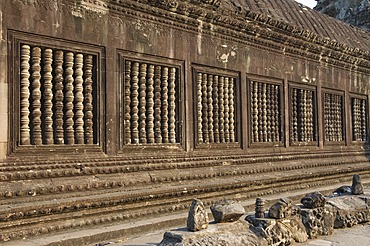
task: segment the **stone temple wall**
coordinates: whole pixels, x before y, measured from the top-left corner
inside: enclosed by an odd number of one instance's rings
[[[0,218],[1,242],[86,226],[123,222],[184,210],[195,195],[209,204],[222,197],[241,200],[265,195],[323,186],[345,181],[356,172],[370,180],[368,160],[368,133],[370,62],[368,32],[343,25],[333,19],[302,7],[293,1],[283,0],[275,1],[305,14],[306,25],[320,18],[328,21],[330,28],[324,30],[331,38],[257,11],[235,11],[237,0],[222,1],[190,0],[182,1],[170,0],[0,0],[0,74],[0,159]],[[296,15],[296,23],[304,20]]]
[[[218,3],[178,3],[174,6],[146,1],[123,2],[87,1],[80,3],[72,1],[13,0],[1,4],[2,37],[2,87],[1,120],[5,130],[1,132],[2,156],[40,155],[50,153],[97,153],[113,155],[165,153],[169,154],[206,153],[207,149],[245,153],[263,152],[266,146],[277,148],[281,151],[299,151],[300,145],[311,149],[336,148],[366,143],[368,133],[368,61],[360,56],[355,57],[344,50],[330,48],[279,30],[262,28],[261,20],[229,28],[234,25],[226,12],[221,12],[219,23],[216,22]],[[194,5],[201,10],[195,11]]]

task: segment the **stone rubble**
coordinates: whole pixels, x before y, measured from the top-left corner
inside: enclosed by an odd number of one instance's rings
[[[208,219],[205,220],[206,213],[202,202],[198,199],[194,199],[189,213],[188,224],[188,230],[166,232],[162,241],[158,246],[169,246],[222,245],[226,246],[245,245],[265,245],[278,246],[291,245],[295,242],[303,243],[309,239],[313,239],[323,235],[331,235],[336,228],[350,227],[356,224],[370,222],[370,212],[369,208],[370,196],[362,193],[355,195],[339,192],[342,186],[333,193],[336,196],[326,197],[319,192],[315,192],[307,194],[301,200],[302,205],[298,206],[293,204],[292,200],[285,198],[279,200],[264,212],[264,201],[260,198],[256,198],[256,209],[255,214],[246,215],[245,219],[240,218],[244,213],[244,209],[239,203],[230,200],[226,200],[216,203],[210,207],[215,219],[215,223],[209,225],[208,229],[204,230],[208,225]],[[363,191],[360,177],[356,174],[353,178],[352,190]]]
[[[351,189],[353,195],[360,195],[364,193],[363,188],[363,187],[360,176],[358,175],[353,175],[353,177]]]
[[[216,223],[232,222],[238,220],[241,216],[245,214],[245,210],[243,206],[241,204],[234,201],[228,200],[225,200],[217,202],[210,207],[212,214]]]
[[[202,230],[208,228],[208,215],[206,211],[205,210],[204,204],[198,199],[193,199],[188,215],[187,222],[187,227],[189,231],[193,231],[193,232]]]
[[[311,208],[309,209],[324,207],[326,202],[326,198],[319,192],[314,192],[312,193],[306,194],[306,196],[300,200],[302,201],[301,202],[305,208]]]

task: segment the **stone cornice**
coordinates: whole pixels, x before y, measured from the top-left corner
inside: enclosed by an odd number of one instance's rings
[[[341,65],[341,63],[348,63],[357,68],[362,67],[367,71],[370,67],[370,51],[362,50],[358,48],[349,46],[327,37],[320,36],[310,31],[293,26],[288,23],[274,19],[261,13],[249,12],[245,15],[239,13],[235,13],[219,8],[220,1],[202,0],[133,0],[129,1],[117,0],[113,0],[109,3],[120,5],[123,7],[127,6],[127,2],[132,2],[131,7],[135,8],[136,3],[141,5],[139,11],[144,11],[148,13],[167,18],[172,18],[172,20],[179,21],[184,18],[190,18],[229,29],[235,32],[228,32],[228,35],[233,34],[242,33],[252,37],[276,42],[276,45],[288,47],[288,48],[280,47],[285,52],[289,52],[292,46],[301,50],[292,53],[296,54],[307,55],[309,58],[336,64],[333,65]],[[234,38],[239,38],[244,35],[238,35]],[[146,9],[142,8],[146,4]],[[151,9],[155,6],[156,10]]]
[[[109,13],[117,15],[128,14],[132,14],[135,10],[142,18],[150,18],[145,15],[157,16],[155,18],[149,17],[154,21],[159,21],[165,24],[174,25],[178,28],[199,31],[199,24],[201,21],[203,27],[202,31],[225,37],[243,43],[260,46],[289,54],[302,56],[312,60],[321,61],[350,69],[366,72],[370,72],[370,51],[362,50],[358,48],[349,46],[327,37],[320,36],[310,31],[293,26],[283,21],[277,20],[263,14],[254,12],[249,12],[246,14],[236,13],[220,8],[221,0],[102,0],[85,0],[81,1],[71,0],[11,0],[16,3],[41,8],[52,11],[57,9],[56,6],[65,5],[62,3],[69,3],[72,8],[81,8],[88,12],[92,9],[101,11],[98,15]],[[99,21],[100,18],[93,18],[93,20]]]

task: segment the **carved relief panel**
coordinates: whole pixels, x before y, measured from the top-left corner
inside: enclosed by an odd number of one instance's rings
[[[324,123],[323,121],[324,131],[324,142],[343,142],[345,138],[344,125],[344,94],[332,91],[328,91],[323,93],[323,98],[322,96],[323,104],[323,111],[324,117],[323,116]]]
[[[182,62],[165,59],[153,58],[148,56],[140,57],[136,54],[127,52],[120,52],[121,74],[121,80],[122,120],[121,124],[122,128],[121,132],[123,145],[129,145],[148,144],[152,145],[180,143],[181,138],[180,113],[180,95]]]
[[[315,90],[311,88],[301,88],[293,86],[290,86],[289,91],[289,102],[290,122],[289,126],[290,138],[290,143],[294,145],[295,144],[305,143],[307,144],[314,141],[317,141],[316,111],[316,97]]]
[[[98,102],[99,74],[98,70],[100,50],[85,48],[76,49],[76,44],[71,44],[67,42],[40,38],[29,35],[24,40],[22,35],[12,33],[13,42],[12,47],[14,55],[13,67],[15,83],[13,87],[15,99],[12,105],[19,116],[14,116],[15,126],[19,126],[19,130],[13,129],[14,142],[19,146],[30,146],[73,145],[77,144],[88,145],[98,144],[99,140]],[[16,101],[19,94],[20,101],[18,106]]]
[[[282,113],[282,84],[271,80],[266,80],[263,78],[255,77],[250,77],[249,89],[250,93],[250,115],[251,129],[250,133],[251,139],[251,143],[278,143],[283,141],[281,111]]]
[[[239,78],[237,73],[214,68],[194,65],[193,73],[195,93],[195,103],[194,107],[196,122],[195,128],[196,130],[196,143],[201,145],[204,144],[234,144],[238,142],[237,121],[238,117],[236,104]]]
[[[351,97],[351,109],[352,131],[352,141],[357,141],[362,142],[367,141],[368,138],[367,135],[368,128],[367,130],[368,119],[367,112],[368,112],[367,97],[365,96],[359,97],[361,96],[355,96]]]

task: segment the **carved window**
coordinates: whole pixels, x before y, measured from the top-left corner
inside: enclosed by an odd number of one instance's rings
[[[290,143],[303,142],[307,142],[317,141],[316,137],[315,104],[315,95],[314,90],[297,88],[290,88]]]
[[[206,144],[210,143],[214,143],[218,144],[223,143],[237,143],[236,128],[236,107],[235,103],[236,97],[236,90],[235,90],[237,78],[234,76],[217,74],[212,72],[195,70],[196,92],[196,105],[197,127],[196,125],[197,133],[197,142]]]
[[[366,99],[356,98],[351,98],[351,102],[352,122],[352,140],[355,141],[366,141],[367,139],[367,101]]]
[[[96,68],[97,58],[96,54],[92,54],[47,46],[31,44],[26,42],[20,42],[19,54],[20,74],[20,88],[19,122],[20,127],[19,140],[20,145],[50,145],[95,144],[98,142],[97,135],[96,94],[97,83]]]
[[[145,61],[128,58],[123,58],[123,64],[124,70],[123,75],[124,79],[123,88],[123,140],[125,145],[140,144],[172,144],[180,142],[179,107],[180,66],[159,63],[155,61]]]
[[[252,143],[278,142],[282,141],[281,108],[281,85],[267,82],[251,81],[250,87],[251,97],[251,121],[252,129],[251,133],[252,139]]]
[[[324,107],[324,140],[327,142],[339,142],[344,141],[344,110],[343,112],[344,106],[343,95],[336,94],[332,93],[324,93],[323,99]]]

